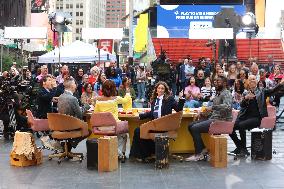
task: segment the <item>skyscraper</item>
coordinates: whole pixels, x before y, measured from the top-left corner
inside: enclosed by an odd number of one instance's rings
[[[124,21],[120,20],[126,15],[126,0],[106,0],[106,21],[105,19],[106,27],[108,28],[112,28],[125,27],[126,24],[124,19]]]

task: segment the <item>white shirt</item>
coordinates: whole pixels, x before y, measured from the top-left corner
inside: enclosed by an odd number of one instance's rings
[[[162,102],[164,95],[163,95],[159,97],[156,97],[160,99],[159,102],[158,116],[159,119],[161,116],[161,112]]]

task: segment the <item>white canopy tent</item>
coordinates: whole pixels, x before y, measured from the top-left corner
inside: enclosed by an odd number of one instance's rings
[[[85,62],[89,62],[98,61],[99,57],[98,48],[90,44],[80,41],[77,40],[71,44],[60,48],[60,62],[63,63]],[[47,53],[43,55],[38,57],[38,63],[59,63],[59,48],[55,48],[54,50]],[[112,60],[116,60],[116,56],[101,49],[100,50],[100,60],[103,61]]]

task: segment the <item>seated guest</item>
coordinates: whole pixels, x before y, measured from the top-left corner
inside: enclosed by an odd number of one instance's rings
[[[194,77],[190,77],[187,88],[186,86],[184,92],[184,93],[186,97],[185,107],[188,108],[197,108],[201,106],[200,97],[201,99],[200,88],[196,86],[195,79]]]
[[[132,101],[136,99],[136,96],[135,91],[130,85],[130,79],[126,77],[122,80],[122,85],[120,87],[118,91],[118,95],[122,97],[125,97],[126,93],[126,91],[130,91],[130,94],[132,99],[131,103],[127,103],[127,105],[123,107],[126,109],[131,109],[132,107]]]
[[[207,149],[206,149],[201,137],[201,133],[207,133],[209,129],[211,123],[215,120],[232,120],[232,96],[230,92],[226,87],[227,83],[227,79],[224,77],[218,77],[217,79],[217,83],[216,88],[217,94],[215,98],[213,99],[213,103],[212,107],[207,107],[205,111],[206,112],[212,112],[211,116],[207,116],[206,120],[201,120],[194,122],[190,123],[188,128],[190,133],[191,133],[193,139],[195,150],[195,154],[187,158],[186,157],[186,161],[197,161],[202,160],[204,159],[204,155],[207,153]]]
[[[116,120],[116,121],[120,121],[118,117],[118,104],[122,104],[124,106],[125,103],[129,102],[129,99],[131,102],[130,90],[128,89],[124,98],[117,96],[116,87],[115,82],[111,80],[107,80],[103,83],[102,88],[102,96],[100,96],[96,98],[96,102],[94,110],[95,114],[97,112],[108,112],[112,113],[112,114]],[[125,145],[126,145],[127,140],[127,136],[126,134],[122,134],[116,137],[118,137],[119,144]],[[121,156],[123,161],[125,160],[125,149],[119,150],[120,155]],[[121,145],[119,145],[119,148],[120,148]]]
[[[101,72],[99,76],[97,81],[96,82],[94,86],[94,90],[100,97],[102,94],[102,86],[105,80],[106,80],[106,76],[105,74]]]
[[[234,83],[234,88],[232,92],[233,100],[233,108],[237,110],[241,109],[240,108],[240,103],[242,99],[242,95],[245,90],[243,82],[239,79],[236,79]]]
[[[249,90],[243,93],[243,99],[240,104],[241,108],[235,123],[233,132],[230,136],[237,148],[232,152],[236,154],[248,155],[249,153],[246,148],[246,131],[260,126],[261,119],[268,116],[267,109],[266,98],[276,93],[283,88],[284,82],[283,78],[280,83],[273,89],[261,89],[257,88],[257,80],[255,75],[250,75],[248,79]],[[239,130],[240,136],[240,140],[238,137],[235,130]]]
[[[75,79],[71,78],[65,78],[64,81],[64,93],[59,96],[58,101],[58,113],[69,115],[75,117],[79,119],[82,119],[83,117],[81,108],[80,108],[78,99],[74,96],[73,95],[76,90],[77,86],[76,85]],[[86,137],[80,137],[82,138],[78,138],[70,140],[69,139],[67,146],[68,146],[68,150],[71,151],[71,147],[76,148],[76,147],[80,141],[81,141]]]
[[[170,91],[168,85],[164,82],[161,81],[156,84],[150,100],[151,104],[151,111],[141,114],[139,114],[139,119],[144,119],[149,118],[153,120],[172,113],[172,109],[173,109],[178,112],[178,111],[182,111],[184,103],[185,100],[181,98],[182,96],[182,92],[179,94],[180,98],[178,104],[175,100],[174,97],[170,95]],[[155,145],[154,141],[153,140],[143,139],[140,138],[140,128],[136,128],[134,132],[133,140],[130,152],[130,157],[136,158],[139,161],[147,161],[146,158],[150,156],[154,153]]]
[[[214,88],[211,84],[211,81],[209,77],[208,76],[205,80],[205,85],[201,88],[202,102],[206,102],[208,106],[208,102],[210,102],[211,103],[216,95],[216,93],[215,86]]]
[[[93,91],[93,88],[91,84],[89,83],[88,83],[84,85],[84,92],[82,94],[81,98],[81,102],[84,106],[84,107],[88,108],[91,106],[89,105],[95,104],[95,98],[97,95],[95,91]]]

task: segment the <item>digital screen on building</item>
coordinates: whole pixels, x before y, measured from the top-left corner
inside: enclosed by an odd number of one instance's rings
[[[160,0],[160,4],[163,5],[176,5],[193,4],[197,5],[206,4],[212,4],[210,5],[217,4],[227,4],[225,5],[231,4],[229,5],[236,4],[243,4],[244,0]]]
[[[213,24],[214,16],[224,7],[229,7],[234,8],[235,13],[241,16],[244,15],[246,8],[244,5],[236,5],[232,6],[226,5],[161,5],[157,7],[157,38],[189,38],[189,29],[194,29],[211,28]]]
[[[31,0],[31,7],[32,5],[31,10],[32,13],[37,13],[46,11],[46,0]]]

